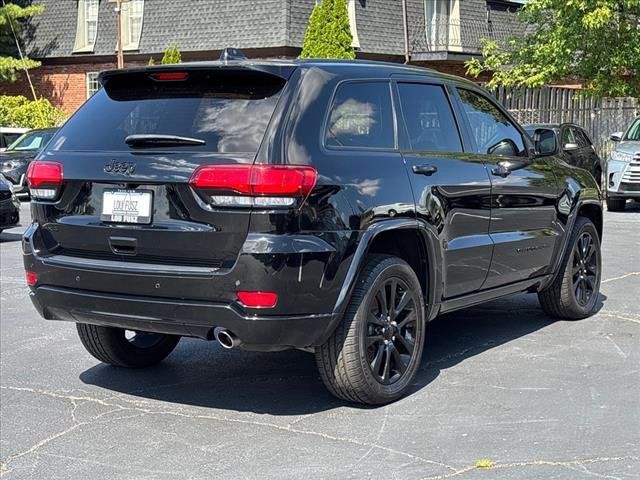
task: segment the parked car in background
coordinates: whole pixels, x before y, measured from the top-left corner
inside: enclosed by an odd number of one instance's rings
[[[640,200],[640,116],[631,125],[626,132],[617,132],[611,135],[611,140],[617,143],[607,162],[606,171],[606,182],[607,208],[612,211],[621,211],[625,208],[627,199]]]
[[[11,184],[0,174],[0,232],[5,229],[15,226],[19,223],[19,216],[20,202],[12,191]]]
[[[587,171],[564,163],[542,144],[535,145],[519,124],[483,89],[467,80],[416,67],[365,61],[256,61],[252,60],[171,65],[102,72],[100,89],[76,113],[29,166],[33,221],[23,236],[24,264],[32,302],[45,319],[75,322],[81,343],[99,361],[122,367],[146,367],[162,361],[175,348],[181,336],[215,339],[224,347],[266,351],[296,348],[314,352],[321,377],[332,394],[349,401],[381,405],[406,394],[420,365],[428,321],[441,314],[519,292],[536,292],[545,313],[556,318],[575,319],[591,316],[598,305],[601,268],[602,205],[598,185]],[[538,128],[533,136],[543,138],[553,131]]]
[[[4,127],[0,127],[0,152],[4,151],[24,133],[30,130],[26,128]]]
[[[25,133],[13,142],[4,152],[0,153],[0,174],[4,175],[12,184],[14,193],[19,194],[28,194],[28,188],[26,180],[26,174],[28,166],[31,161],[46,145],[51,139],[58,129],[56,128],[51,128],[47,129],[37,129],[31,130]]]
[[[599,186],[602,186],[602,182],[603,162],[598,155],[588,134],[584,129],[577,125],[569,123],[564,123],[560,124],[533,124],[524,126],[526,131],[533,136],[536,129],[543,128],[551,130],[555,133],[555,139],[549,135],[541,141],[546,142],[551,142],[555,141],[557,155],[561,157],[568,164],[582,168],[588,171],[592,174]]]

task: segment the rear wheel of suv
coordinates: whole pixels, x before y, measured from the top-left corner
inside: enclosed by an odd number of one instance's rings
[[[101,362],[116,366],[137,368],[155,365],[168,356],[174,349],[180,340],[179,336],[147,332],[133,331],[117,328],[77,323],[77,330],[81,341],[88,352]]]
[[[316,360],[323,381],[331,393],[344,400],[370,404],[384,404],[395,400],[405,394],[418,369],[422,354],[425,332],[425,310],[421,285],[413,269],[404,261],[396,257],[375,254],[369,258],[359,277],[343,319],[327,342],[316,349]]]
[[[578,217],[572,231],[569,247],[565,255],[557,277],[553,283],[544,290],[538,293],[541,306],[548,315],[559,318],[568,319],[578,319],[587,317],[593,313],[598,300],[601,277],[601,254],[599,237],[595,226],[588,218]]]
[[[625,209],[626,203],[626,199],[622,198],[607,198],[606,201],[608,211],[612,211],[617,212],[622,211]]]

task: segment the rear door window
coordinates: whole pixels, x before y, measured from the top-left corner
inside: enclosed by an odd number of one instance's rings
[[[354,82],[341,84],[337,90],[330,111],[325,134],[325,145],[338,148],[345,147],[388,149],[395,148],[395,133],[393,112],[389,82],[384,81],[378,82]]]
[[[130,135],[145,134],[174,135],[205,140],[205,145],[180,146],[181,150],[185,149],[224,153],[254,153],[258,150],[285,83],[283,79],[259,72],[230,70],[199,71],[188,71],[188,79],[183,81],[154,81],[146,72],[112,77],[66,124],[52,146],[56,150],[129,150],[124,138]]]
[[[462,144],[450,104],[442,86],[416,83],[399,83],[398,88],[402,111],[412,151],[416,152],[423,151],[458,152],[462,152]]]
[[[493,102],[486,97],[475,92],[459,88],[458,90],[464,111],[468,119],[476,144],[479,154],[491,154],[498,149],[502,152],[508,150],[511,156],[527,156],[524,140],[521,133]],[[506,142],[511,148],[504,148]]]

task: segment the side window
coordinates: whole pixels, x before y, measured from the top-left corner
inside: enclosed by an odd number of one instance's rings
[[[589,138],[583,130],[575,128],[575,136],[578,143],[581,148],[587,148],[591,146],[591,142]]]
[[[421,151],[462,152],[462,146],[459,134],[447,96],[441,86],[415,83],[400,83],[398,86],[402,110],[412,150]]]
[[[564,149],[567,144],[575,144],[577,143],[576,138],[575,138],[573,129],[569,128],[570,127],[565,127],[562,133],[562,149]]]
[[[458,91],[478,148],[478,153],[502,156],[527,156],[524,141],[519,131],[507,117],[487,98],[474,92],[459,88]]]
[[[393,112],[389,84],[385,82],[354,82],[343,84],[338,88],[330,112],[326,133],[325,145],[335,147],[395,148],[395,138]]]

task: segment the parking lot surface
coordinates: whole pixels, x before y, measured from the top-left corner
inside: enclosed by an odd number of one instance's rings
[[[542,314],[535,295],[520,295],[443,316],[430,324],[423,363],[409,397],[382,408],[361,408],[336,400],[322,387],[312,354],[296,351],[273,353],[228,352],[216,344],[185,338],[163,364],[146,370],[125,370],[99,364],[81,346],[72,323],[42,321],[30,303],[22,266],[20,235],[29,221],[28,204],[22,204],[22,226],[0,233],[1,267],[0,365],[0,466],[3,479],[243,479],[339,479],[358,478],[417,479],[627,479],[640,477],[640,204],[633,203],[622,213],[606,213],[603,258],[602,302],[598,314],[582,321],[555,321]]]

